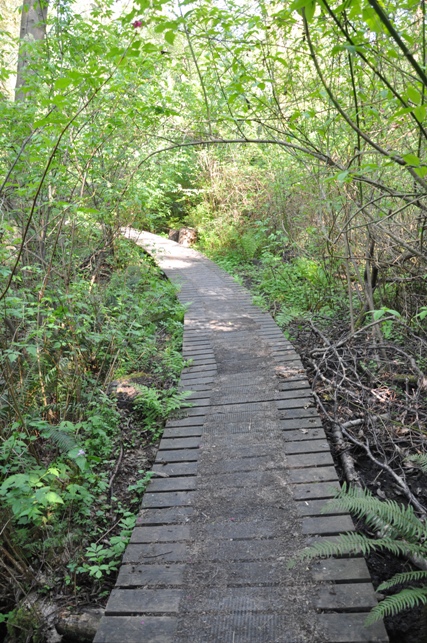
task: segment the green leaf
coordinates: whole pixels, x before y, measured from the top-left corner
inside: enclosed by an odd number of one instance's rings
[[[291,5],[290,8],[291,11],[299,10],[306,7],[312,3],[312,0],[294,0]]]
[[[164,37],[167,43],[171,45],[173,45],[176,37],[176,33],[172,31],[167,31],[166,33],[165,31]]]
[[[413,86],[409,86],[406,90],[405,95],[405,97],[412,101],[414,103],[418,105],[422,102],[422,96],[420,92],[414,87]]]
[[[64,502],[60,496],[55,492],[54,491],[50,491],[46,493],[45,498],[47,503],[52,504],[64,504]]]
[[[345,50],[345,47],[342,45],[336,45],[332,48],[331,53],[331,55],[334,55],[341,52]]]
[[[337,178],[340,183],[343,183],[347,178],[349,174],[349,170],[345,170],[337,175]]]
[[[315,0],[312,0],[312,2],[306,5],[305,8],[305,15],[307,22],[311,22],[313,19],[316,7],[316,5]]]
[[[421,122],[425,120],[427,111],[427,109],[425,105],[418,105],[418,106],[414,108],[413,112],[416,116],[417,120]]]
[[[54,84],[54,89],[59,90],[67,88],[73,82],[72,78],[67,77],[63,77],[57,79]]]
[[[373,320],[376,321],[377,321],[382,318],[385,314],[386,312],[385,308],[383,308],[376,310],[372,311]]]
[[[419,166],[421,162],[419,158],[415,155],[411,153],[410,153],[403,155],[403,157],[402,157],[408,165],[415,166]]]
[[[366,5],[362,11],[362,16],[371,31],[381,34],[384,33],[385,30],[379,18],[374,10],[370,7]]]

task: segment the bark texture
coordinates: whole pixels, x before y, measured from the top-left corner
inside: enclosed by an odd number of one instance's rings
[[[46,34],[46,24],[48,8],[48,0],[26,0],[21,15],[20,38],[21,45],[19,49],[15,95],[15,101],[23,100],[26,96],[21,90],[24,80],[25,72],[31,60],[31,47],[28,46],[32,42],[43,40]]]

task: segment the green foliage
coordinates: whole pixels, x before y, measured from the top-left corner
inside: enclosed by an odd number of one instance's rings
[[[23,288],[7,301],[9,319],[18,325],[19,331],[0,358],[5,377],[0,418],[3,441],[0,446],[0,495],[7,520],[4,533],[29,561],[36,560],[39,548],[43,546],[43,558],[52,567],[60,563],[64,545],[73,553],[68,584],[74,587],[79,577],[98,582],[117,570],[135,520],[135,516],[112,500],[110,505],[105,505],[110,473],[121,434],[119,414],[105,392],[110,380],[118,374],[143,373],[152,381],[151,387],[143,387],[152,403],[138,406],[143,430],[145,425],[158,435],[168,414],[180,406],[185,396],[167,388],[177,381],[184,363],[181,356],[183,308],[176,300],[175,291],[148,259],[130,243],[119,241],[116,247],[114,271],[105,283],[91,283],[84,274],[76,277],[66,290],[57,285],[46,288],[42,301],[38,302],[32,288]],[[106,512],[121,516],[106,542],[96,542],[104,523]],[[142,476],[129,497],[129,508],[142,491],[150,476]],[[98,522],[92,519],[99,512]]]
[[[118,535],[110,537],[108,541],[108,546],[99,544],[99,541],[92,543],[86,548],[85,555],[86,562],[79,566],[74,570],[78,573],[87,573],[89,576],[99,580],[105,576],[117,571],[120,562],[125,549],[129,541],[136,522],[136,517],[128,512],[124,516],[120,521],[119,526],[120,530]]]
[[[166,420],[171,413],[182,408],[193,406],[185,399],[192,393],[189,391],[179,392],[173,388],[161,391],[157,389],[139,385],[137,390],[139,391],[134,403],[136,410],[143,414],[145,428],[151,432],[154,440],[158,438],[161,430],[162,423]]]
[[[254,296],[254,303],[274,312],[276,322],[284,328],[294,319],[307,317],[317,312],[327,316],[342,308],[342,288],[340,283],[336,283],[328,274],[320,263],[303,257],[293,259],[285,263],[281,258],[267,250],[263,249],[259,261],[254,264],[246,262],[242,259],[242,255],[231,251],[226,255],[219,258],[213,255],[222,267],[250,284],[250,288]]]
[[[341,556],[349,554],[361,554],[366,555],[378,551],[386,551],[398,556],[410,556],[416,559],[427,560],[427,525],[417,517],[411,506],[405,507],[391,500],[383,501],[373,496],[369,491],[344,485],[325,509],[332,508],[348,511],[358,518],[363,520],[369,528],[381,534],[378,538],[371,538],[359,533],[341,534],[335,542],[327,541],[316,543],[300,552],[298,559],[309,560],[319,557]],[[407,588],[402,589],[392,596],[388,596],[373,608],[366,623],[372,623],[385,617],[427,602],[427,586]],[[378,591],[385,591],[400,585],[427,580],[427,571],[412,571],[397,574],[379,586]]]

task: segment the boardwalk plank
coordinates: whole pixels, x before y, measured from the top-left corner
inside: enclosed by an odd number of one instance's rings
[[[145,493],[142,505],[143,508],[158,508],[178,506],[184,506],[191,505],[194,496],[194,492],[178,491],[174,492],[153,493]]]
[[[289,472],[289,478],[291,482],[296,483],[314,483],[339,480],[334,466],[320,466],[313,468],[307,468],[291,469]]]
[[[329,444],[327,440],[321,439],[313,439],[311,440],[297,441],[289,442],[284,444],[284,451],[287,455],[306,454],[325,452],[330,453],[330,449]]]
[[[180,450],[169,450],[159,451],[156,463],[160,463],[185,462],[197,461],[200,456],[200,449],[182,449]]]
[[[190,529],[188,525],[163,525],[159,527],[152,526],[136,527],[133,531],[130,542],[134,544],[139,543],[177,542],[189,540],[190,536]]]
[[[368,627],[363,626],[366,618],[366,613],[356,614],[346,613],[344,614],[322,614],[317,617],[321,627],[321,631],[324,631],[327,638],[328,643],[388,643],[389,640],[382,622],[380,622]]]
[[[345,584],[343,583],[338,585],[329,585],[319,590],[318,596],[315,600],[315,605],[318,609],[340,611],[353,611],[368,610],[377,604],[377,600],[371,583],[359,583]]]
[[[354,531],[354,525],[350,515],[325,515],[327,516],[306,517],[303,519],[302,526],[302,532],[306,535],[314,534],[325,535],[332,535],[344,532]]]
[[[190,462],[162,463],[156,463],[151,470],[162,475],[171,477],[178,476],[191,476],[196,475],[198,466],[197,462]]]
[[[139,617],[114,616],[116,617],[104,617],[98,630],[93,643],[141,643],[143,640],[151,643],[173,643],[174,640],[178,622],[176,618],[162,616],[158,617],[146,616],[142,619]]]
[[[189,522],[194,514],[194,509],[190,506],[176,506],[169,508],[142,508],[136,522],[137,525],[164,525]]]
[[[370,575],[365,560],[362,558],[338,559],[332,558],[313,563],[310,567],[314,579],[320,581],[333,581],[337,582],[352,581],[363,581],[370,582]]]
[[[195,437],[181,438],[177,437],[175,438],[163,438],[160,443],[159,448],[160,452],[165,450],[176,449],[194,449],[199,448],[200,444],[200,437]]]
[[[188,562],[190,559],[191,546],[186,542],[178,543],[162,543],[140,544],[129,544],[123,557],[123,563],[146,563],[150,564],[169,563],[173,563],[177,562],[182,563]]]
[[[144,587],[149,588],[155,586],[182,586],[184,583],[184,578],[185,564],[157,564],[131,565],[127,564],[121,566],[117,581],[116,586],[121,588]]]
[[[116,615],[155,613],[165,614],[166,613],[177,613],[179,609],[179,603],[182,593],[182,589],[113,589],[106,607],[106,615],[118,614]]]
[[[195,475],[188,477],[157,478],[152,479],[147,489],[146,493],[155,493],[169,491],[180,491],[195,490],[197,483]]]
[[[329,451],[324,450],[320,452],[292,454],[287,456],[287,466],[292,469],[295,468],[311,467],[316,466],[323,466],[328,465],[333,466],[334,462],[332,457]]]

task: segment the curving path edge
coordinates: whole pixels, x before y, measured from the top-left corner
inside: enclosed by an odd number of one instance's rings
[[[250,294],[221,269],[198,252],[152,234],[127,228],[124,233],[152,254],[169,279],[180,286],[179,299],[189,305],[184,322],[183,356],[191,362],[181,375],[180,387],[191,390],[193,407],[167,423],[154,467],[155,475],[145,493],[140,514],[94,643],[386,643],[388,638],[382,622],[368,628],[364,626],[367,611],[377,602],[364,558],[335,558],[311,565],[308,571],[303,564],[289,570],[286,564],[306,542],[355,529],[348,513],[319,513],[339,484],[330,451],[301,361],[271,317],[252,304]]]

